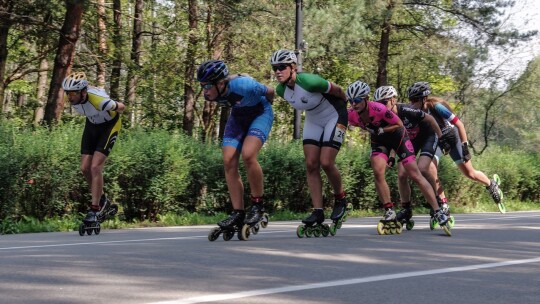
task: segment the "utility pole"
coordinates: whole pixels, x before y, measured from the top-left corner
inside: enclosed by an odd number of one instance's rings
[[[302,72],[302,11],[302,0],[296,0],[296,10],[295,33],[295,51],[297,58],[297,72]],[[294,109],[293,128],[294,131],[293,136],[294,139],[301,139],[300,129],[301,131],[301,111]]]

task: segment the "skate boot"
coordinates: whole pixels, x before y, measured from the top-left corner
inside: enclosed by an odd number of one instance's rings
[[[506,208],[503,202],[503,192],[501,191],[499,186],[501,181],[499,176],[495,173],[492,180],[490,180],[490,185],[486,187],[491,196],[494,201],[498,206],[500,212],[502,213],[506,213]]]
[[[322,224],[324,221],[324,213],[322,209],[315,209],[306,219],[302,220],[303,225],[299,225],[297,228],[297,237],[302,238],[305,236],[309,238],[313,236],[318,237],[322,236],[327,237],[330,233],[330,228],[328,224]]]
[[[434,212],[434,219],[438,224],[444,231],[448,236],[451,236],[451,233],[450,228],[448,224],[449,219],[445,214],[442,209],[440,209]]]
[[[97,236],[100,232],[100,224],[97,218],[97,217],[99,213],[99,206],[96,206],[92,205],[83,221],[79,226],[79,236],[83,236],[86,231],[87,235],[91,235],[94,231]]]
[[[239,235],[242,237],[242,240],[247,240],[251,234],[257,234],[261,227],[266,228],[268,224],[269,218],[268,214],[264,212],[264,208],[262,198],[256,198],[252,197],[252,206],[250,211],[246,217],[244,224]]]
[[[448,199],[446,197],[442,199],[441,200],[440,209],[441,209],[448,219],[448,227],[449,225],[452,229],[455,223],[454,215],[453,217],[450,213],[450,208],[448,203]]]
[[[106,220],[115,215],[118,211],[118,205],[114,204],[112,204],[110,200],[104,195],[106,194],[102,194],[99,205],[100,205],[100,211],[97,215],[97,220],[101,223]]]
[[[213,228],[210,232],[208,236],[209,241],[214,241],[218,238],[221,233],[223,233],[223,240],[228,241],[233,237],[235,233],[241,230],[244,224],[245,214],[244,210],[234,210],[229,217],[217,223],[219,227]],[[242,235],[238,234],[238,239],[242,240],[241,236]]]
[[[336,235],[337,229],[341,228],[343,223],[346,222],[347,218],[349,214],[352,209],[352,204],[347,202],[345,195],[345,193],[335,196],[335,201],[333,210],[330,218],[333,222],[330,227],[330,232],[332,235]]]
[[[402,224],[397,219],[395,211],[393,209],[393,203],[385,204],[385,212],[382,219],[379,222],[377,226],[377,231],[379,235],[392,234],[401,234],[402,230]]]
[[[410,204],[408,206],[404,206],[397,212],[396,217],[398,222],[405,226],[407,230],[412,230],[414,226],[415,222],[411,219],[413,214]]]

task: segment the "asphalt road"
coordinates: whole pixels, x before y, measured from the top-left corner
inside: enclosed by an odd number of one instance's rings
[[[415,216],[416,225],[412,231],[405,231],[400,235],[378,236],[376,230],[377,218],[350,218],[334,237],[296,238],[297,222],[274,222],[247,241],[239,241],[236,236],[227,243],[221,238],[209,243],[207,235],[212,226],[202,226],[115,230],[102,230],[99,236],[79,236],[78,232],[0,235],[0,303],[296,303],[540,303],[540,211],[502,214],[493,213],[457,215],[452,237],[446,237],[441,229],[429,231],[427,216]]]

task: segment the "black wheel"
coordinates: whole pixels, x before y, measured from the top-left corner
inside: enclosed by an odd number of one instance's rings
[[[313,231],[313,235],[316,237],[320,237],[322,233],[321,228],[322,227],[318,226],[316,227],[315,227]]]
[[[260,229],[260,228],[259,224],[254,225],[256,226],[251,227],[251,231],[254,235],[258,234],[258,233]]]
[[[305,232],[306,237],[308,237],[309,238],[313,236],[313,228],[311,227],[306,227]]]
[[[216,240],[219,236],[221,232],[220,228],[216,227],[212,229],[211,230],[208,235],[208,240],[212,242]]]
[[[92,228],[88,228],[88,226],[86,230],[87,234],[88,235],[92,235],[93,231],[93,229]]]
[[[83,223],[79,225],[79,234],[80,236],[84,236],[85,232],[85,229],[86,227],[84,223]]]
[[[227,241],[231,240],[234,235],[234,230],[227,230],[229,231],[224,231],[223,234],[223,238],[226,242]]]
[[[330,233],[330,228],[328,224],[324,224],[322,227],[321,232],[323,237],[328,237],[328,236]]]
[[[101,230],[99,222],[94,229],[94,231],[95,235],[99,235]]]

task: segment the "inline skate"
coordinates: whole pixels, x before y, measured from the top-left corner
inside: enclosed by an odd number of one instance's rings
[[[447,223],[450,228],[453,228],[455,224],[455,218],[450,213],[450,208],[448,204],[448,202],[446,198],[443,199],[439,201],[441,202],[438,201],[439,207],[447,217],[448,219],[448,223]],[[434,224],[436,228],[438,225],[438,223],[436,222]]]
[[[382,218],[379,222],[377,226],[377,231],[379,235],[396,234],[401,234],[402,230],[402,224],[397,219],[396,214],[393,209],[394,208],[385,208],[385,213]]]
[[[502,214],[506,213],[506,208],[504,203],[503,202],[503,194],[502,190],[500,190],[501,179],[500,178],[497,174],[494,174],[489,186],[486,187],[486,188],[492,197],[494,201],[497,205],[499,210]]]
[[[430,212],[430,220],[429,227],[430,225],[430,230],[434,230],[435,228],[439,226],[442,228],[446,235],[451,236],[451,229],[449,221],[450,221],[448,217],[445,214],[442,209],[440,209],[436,212],[431,209]]]
[[[81,224],[79,226],[79,235],[84,237],[85,231],[87,235],[92,235],[93,232],[95,235],[99,235],[101,230],[100,224],[117,214],[118,210],[118,204],[112,204],[103,194],[99,204],[100,208],[100,211],[91,208]]]
[[[408,207],[404,207],[397,212],[396,217],[398,222],[399,222],[406,227],[406,230],[412,230],[414,226],[415,222],[415,221],[411,219],[413,214],[412,209],[410,206]]]
[[[245,215],[244,210],[234,210],[229,217],[217,223],[218,227],[213,228],[209,233],[208,236],[209,241],[215,241],[223,232],[223,240],[227,241],[231,240],[235,233],[238,232],[238,238],[243,241],[241,231],[244,225]]]
[[[257,235],[261,227],[264,228],[268,227],[269,217],[267,213],[266,213],[262,204],[258,203],[259,204],[253,204],[249,213],[245,220],[241,230],[239,233],[239,238],[242,240],[248,240],[251,233],[252,234]]]
[[[353,208],[352,204],[347,202],[345,197],[335,200],[335,204],[331,215],[331,219],[333,223],[330,226],[330,233],[333,237],[337,232],[337,230],[341,228],[343,223],[347,220],[349,214]]]
[[[323,224],[324,220],[324,213],[322,209],[315,209],[306,219],[302,220],[303,225],[299,225],[297,228],[297,237],[302,238],[305,236],[309,238],[313,236],[318,237],[322,236],[327,237],[330,233],[330,228],[328,224]]]

